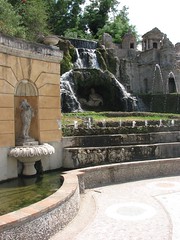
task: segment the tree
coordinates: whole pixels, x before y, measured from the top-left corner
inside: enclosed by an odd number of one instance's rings
[[[88,28],[92,34],[92,35],[96,36],[97,33],[99,29],[103,28],[103,27],[107,22],[109,19],[109,15],[110,13],[114,13],[116,8],[118,4],[118,0],[90,0],[90,4],[85,7],[85,9],[81,22],[81,27],[84,27],[82,28],[86,29]]]
[[[100,38],[103,34],[104,33],[109,33],[112,37],[114,42],[119,43],[121,42],[122,38],[125,34],[125,33],[130,32],[134,34],[137,38],[137,33],[135,29],[135,26],[129,24],[128,12],[128,8],[125,6],[124,6],[117,16],[115,16],[113,20],[109,21],[100,29],[99,30],[97,34]]]
[[[25,30],[25,38],[28,40],[35,41],[41,33],[42,34],[46,34],[49,32],[47,23],[48,17],[48,7],[47,2],[46,2],[42,0],[19,0],[15,1],[13,0],[9,0],[9,1],[14,7],[14,8],[21,18],[21,25]]]
[[[49,18],[49,23],[52,30],[55,34],[60,35],[64,35],[65,32],[69,29],[74,29],[72,28],[78,29],[79,22],[79,18],[82,12],[82,4],[86,3],[85,2],[85,0],[58,0],[54,5],[53,10],[50,17]]]
[[[0,0],[0,32],[4,33],[5,34],[13,36],[25,38],[25,28],[21,25],[22,21],[22,19],[13,8],[11,4],[6,0]]]

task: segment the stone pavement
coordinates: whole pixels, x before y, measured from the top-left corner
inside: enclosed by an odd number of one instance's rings
[[[180,177],[172,177],[151,179],[106,186],[88,190],[86,192],[82,197],[82,202],[80,210],[76,218],[63,230],[50,239],[53,240],[151,240],[180,240]]]

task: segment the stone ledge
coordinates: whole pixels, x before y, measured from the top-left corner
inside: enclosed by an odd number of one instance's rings
[[[83,189],[88,189],[100,186],[105,185],[116,183],[121,183],[125,182],[132,181],[162,177],[172,176],[176,175],[180,175],[180,158],[169,158],[165,159],[161,159],[141,161],[124,163],[119,163],[104,165],[93,167],[83,168],[79,170],[73,170],[69,173],[81,172],[85,173],[83,175],[79,175],[79,184],[85,188]]]
[[[79,188],[77,175],[71,174],[72,175],[63,174],[64,182],[60,189],[56,192],[47,198],[40,201],[29,206],[13,212],[0,216],[0,239],[7,239],[30,240],[49,239],[51,236],[64,227],[73,219],[79,210],[80,200]]]
[[[62,60],[63,56],[63,54],[59,49],[58,47],[49,46],[42,44],[29,42],[21,39],[15,38],[10,36],[6,36],[1,33],[0,34],[0,52],[3,53],[17,56],[22,57],[30,58],[34,59],[38,59],[44,61],[56,62],[58,63]]]
[[[98,147],[84,147],[64,148],[64,152],[63,167],[67,169],[84,168],[92,165],[96,166],[104,164],[118,163],[149,160],[157,159],[172,158],[176,158],[180,156],[180,142],[171,142],[169,143],[143,144],[129,145],[112,146]]]
[[[141,133],[133,134],[135,133],[128,134],[124,134],[102,135],[77,136],[65,137],[62,138],[63,142],[63,146],[64,148],[73,147],[98,147],[113,146],[139,144],[144,144],[165,143],[176,142],[180,141],[180,132],[176,130],[177,131],[157,132]]]
[[[65,227],[75,216],[79,210],[80,200],[80,192],[83,193],[85,189],[87,189],[99,186],[137,180],[171,176],[180,174],[180,158],[175,158],[173,159],[165,159],[136,162],[122,163],[98,166],[64,172],[63,176],[64,180],[62,187],[56,192],[47,198],[37,203],[30,205],[30,206],[8,214],[0,216],[0,239],[9,240],[13,239],[24,240],[38,240],[40,239],[47,240],[56,233]]]

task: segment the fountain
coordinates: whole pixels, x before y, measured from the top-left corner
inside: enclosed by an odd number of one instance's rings
[[[133,129],[136,125],[136,121],[132,121],[132,127]]]
[[[166,91],[166,85],[164,83],[163,77],[162,75],[161,68],[159,64],[155,64],[154,71],[153,79],[152,84],[152,96],[150,104],[150,111],[152,111],[154,102],[155,102],[154,95],[156,94],[160,94],[158,93],[164,94]],[[164,110],[165,108],[165,102],[164,100],[163,109]]]
[[[137,99],[127,92],[125,88],[116,78],[112,73],[107,70],[102,70],[99,65],[96,53],[96,48],[93,49],[94,44],[91,48],[76,48],[73,66],[73,69],[65,73],[61,77],[61,100],[62,112],[78,112],[84,110],[102,110],[133,111],[137,111]],[[93,94],[97,100],[91,100],[92,91],[94,92]]]
[[[35,168],[35,162],[41,160],[46,156],[55,153],[55,151],[54,147],[47,143],[45,143],[41,145],[39,145],[38,141],[37,141],[29,136],[29,132],[32,118],[34,117],[34,111],[31,106],[28,102],[27,99],[23,99],[20,105],[21,113],[22,127],[21,136],[17,139],[17,143],[15,147],[11,148],[8,155],[18,160],[22,163],[23,163],[23,170],[22,175],[27,176],[32,176],[36,175],[37,172]]]
[[[160,119],[159,122],[159,127],[163,126],[162,119]]]
[[[102,125],[105,129],[106,125],[106,120],[104,118],[102,121]]]
[[[74,121],[74,129],[78,129],[78,121]]]
[[[122,127],[122,120],[120,119],[119,123],[119,127]]]
[[[166,90],[164,88],[164,83],[162,74],[161,69],[159,64],[155,64],[154,74],[152,88],[152,94],[157,93],[165,93]]]

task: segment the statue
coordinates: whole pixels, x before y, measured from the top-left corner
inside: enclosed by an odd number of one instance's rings
[[[101,97],[102,96],[96,93],[94,88],[91,88],[89,96],[89,100],[87,101],[86,99],[82,98],[79,99],[80,103],[88,106],[95,107],[102,105],[103,105],[103,98]]]
[[[101,96],[95,92],[94,88],[91,88],[89,97],[89,101],[88,102],[90,106],[96,106],[103,105],[103,100]]]
[[[21,112],[22,128],[22,137],[23,139],[27,139],[30,138],[29,135],[30,126],[32,117],[34,117],[34,112],[32,108],[28,102],[27,103],[27,99],[23,99],[23,100],[20,105],[20,108],[22,112]]]

